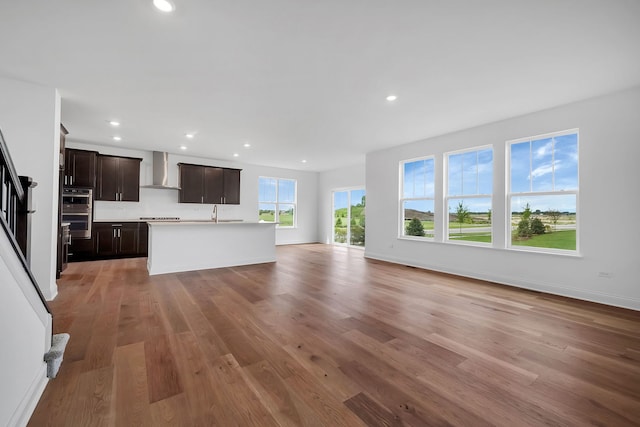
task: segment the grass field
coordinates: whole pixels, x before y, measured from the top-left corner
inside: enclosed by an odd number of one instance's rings
[[[465,233],[461,235],[450,235],[449,238],[451,240],[474,241],[474,242],[491,243],[492,241],[492,236],[489,234],[479,234],[469,233]]]
[[[518,240],[512,239],[512,245],[517,246],[527,246],[558,249],[571,250],[576,250],[576,230],[564,230],[540,235],[536,235],[526,240]]]
[[[279,227],[289,227],[293,226],[293,213],[281,213],[279,217]],[[271,222],[275,221],[274,220],[274,212],[264,212],[259,214],[259,221]]]

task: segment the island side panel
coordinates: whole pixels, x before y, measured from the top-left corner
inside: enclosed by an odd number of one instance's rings
[[[268,223],[182,223],[149,223],[149,249],[147,265],[150,275],[244,265],[272,262],[276,262],[275,239],[275,225]]]

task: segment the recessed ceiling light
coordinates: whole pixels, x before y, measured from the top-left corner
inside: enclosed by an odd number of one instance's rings
[[[239,154],[238,153],[234,153],[233,156],[234,157],[239,157]]]
[[[117,141],[121,141],[123,139],[119,136],[113,136],[113,140]]]
[[[395,95],[388,95],[386,98],[386,100],[392,102],[390,101],[395,101],[397,98],[397,96]]]
[[[191,139],[193,139],[195,135],[194,133],[188,133],[184,135],[186,136],[184,137]]]
[[[303,163],[307,163],[307,160],[302,159],[304,160],[300,161]]]
[[[167,0],[153,0],[153,3],[156,8],[161,11],[167,13],[173,12],[175,10],[175,6],[174,5],[171,1]]]
[[[187,150],[187,146],[183,145],[181,145],[180,148],[182,150]]]
[[[250,143],[246,143],[243,145],[246,149],[247,148],[251,147],[251,144]]]
[[[109,123],[110,125],[115,127],[120,126],[120,122],[113,120],[111,121],[109,121]]]

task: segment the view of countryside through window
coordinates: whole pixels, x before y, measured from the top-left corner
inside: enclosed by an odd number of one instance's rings
[[[531,247],[568,250],[576,250],[576,214],[578,187],[578,134],[573,132],[554,135],[538,139],[513,142],[509,146],[509,187],[508,200],[512,247]],[[448,170],[445,205],[448,215],[447,239],[451,241],[465,241],[491,243],[492,239],[491,227],[493,214],[492,209],[493,158],[490,147],[477,150],[446,155]],[[434,222],[434,158],[428,158],[403,163],[403,191],[401,200],[403,213],[403,235],[433,238]]]
[[[334,191],[333,198],[334,213],[333,217],[334,225],[334,243],[345,244],[356,246],[365,246],[365,189],[355,189],[344,191]]]
[[[259,179],[259,220],[266,222],[278,222],[278,227],[293,227],[295,223],[296,193],[296,180],[261,177]]]

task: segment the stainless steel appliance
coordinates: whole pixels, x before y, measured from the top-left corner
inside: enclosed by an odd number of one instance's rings
[[[91,235],[93,218],[92,214],[93,198],[93,190],[90,188],[64,188],[62,198],[63,207],[62,208],[62,222],[70,223],[70,233],[72,239],[90,239]]]

